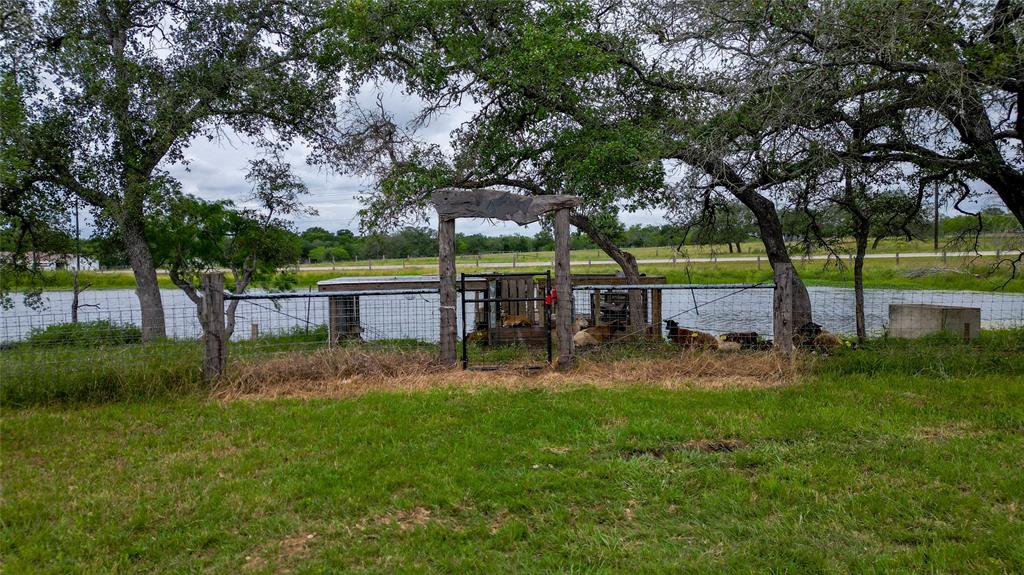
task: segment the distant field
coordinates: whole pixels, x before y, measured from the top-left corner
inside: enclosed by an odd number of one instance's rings
[[[995,257],[971,258],[903,258],[898,265],[894,259],[868,259],[865,266],[865,285],[870,288],[988,290],[999,288],[1011,292],[1024,292],[1024,279],[1020,275],[1011,281],[1007,267],[992,272]],[[771,271],[767,262],[731,262],[724,258],[716,262],[693,263],[680,260],[676,263],[640,265],[642,272],[651,275],[665,275],[669,283],[738,283],[771,281]],[[355,277],[373,275],[404,275],[437,274],[436,263],[428,265],[382,270],[360,270],[302,269],[295,273],[294,287],[304,289],[315,287],[318,281],[339,277]],[[796,266],[807,284],[840,287],[852,287],[852,268],[847,260],[840,267],[834,262],[827,266],[821,260],[797,261]],[[135,287],[131,273],[126,271],[84,272],[80,279],[91,284],[93,289],[115,288],[130,289]],[[71,276],[65,272],[47,274],[46,289],[71,289]],[[577,259],[572,266],[575,272],[614,273],[619,271],[617,267],[606,265],[590,265]],[[460,261],[457,271],[498,273],[512,269],[480,268]],[[543,271],[549,267],[542,264],[525,264],[517,267],[516,271]],[[159,277],[162,288],[175,287],[164,274]]]
[[[675,246],[625,248],[639,259],[671,258],[675,256],[681,258],[696,258],[765,255],[764,245],[760,241],[742,242],[740,252],[731,252],[727,245],[688,245],[679,249]],[[476,255],[464,254],[457,256],[457,261],[461,263],[509,263],[513,261],[520,263],[550,263],[555,255],[552,251],[505,253]],[[351,260],[303,264],[308,267],[341,266],[406,266],[436,265],[436,258],[430,257],[413,258],[380,258],[369,260]],[[868,252],[884,254],[934,252],[932,241],[919,240],[907,241],[895,239],[885,239]],[[1020,247],[1020,237],[984,236],[979,239],[978,250],[1010,249],[1015,246]],[[589,260],[607,260],[608,256],[599,249],[579,249],[572,252],[573,261],[582,262]],[[968,244],[948,238],[941,241],[939,251],[969,251]],[[844,241],[841,248],[851,252],[854,246],[852,239]],[[802,248],[794,245],[792,254],[802,253]]]

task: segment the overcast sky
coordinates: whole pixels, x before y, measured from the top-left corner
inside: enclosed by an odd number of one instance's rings
[[[213,142],[203,138],[195,139],[186,150],[187,165],[169,166],[168,171],[181,182],[185,192],[207,199],[229,199],[241,204],[251,190],[245,179],[249,160],[259,157],[260,151],[238,135],[229,134]],[[298,145],[284,155],[296,174],[304,180],[310,192],[303,203],[316,209],[319,214],[295,220],[296,227],[301,230],[316,226],[335,232],[340,229],[349,229],[358,232],[359,192],[369,187],[369,182],[357,177],[329,172],[306,164],[306,149]],[[420,107],[420,100],[403,94],[395,85],[382,88],[364,88],[358,98],[363,106],[372,106],[379,92],[386,109],[400,122],[410,121]],[[450,135],[460,124],[469,120],[475,108],[474,104],[468,104],[435,119],[419,132],[418,136],[450,150]],[[510,222],[490,221],[475,219],[459,219],[458,232],[494,235],[521,233],[531,235],[539,231],[539,225],[521,226]],[[635,224],[665,224],[664,211],[657,210],[633,213],[623,213],[619,216],[627,226]],[[1002,205],[994,195],[988,194],[972,205]],[[436,227],[436,219],[428,224]]]
[[[188,147],[185,154],[189,164],[171,166],[167,170],[181,182],[185,192],[206,199],[230,199],[240,204],[251,191],[245,179],[249,160],[259,157],[260,151],[245,140],[230,132],[227,136],[211,142],[204,138],[196,138]],[[299,230],[317,226],[333,232],[343,228],[358,231],[359,192],[369,187],[370,182],[358,177],[330,172],[306,164],[306,148],[300,146],[289,150],[285,157],[297,175],[303,179],[310,192],[303,203],[316,209],[319,214],[294,220]],[[358,98],[363,106],[372,106],[379,92],[385,107],[399,123],[410,121],[419,109],[420,101],[404,94],[395,85],[382,88],[364,88]],[[417,135],[450,150],[450,135],[460,124],[469,120],[475,108],[472,104],[467,104],[435,119]],[[540,230],[539,225],[522,226],[509,222],[464,219],[458,222],[458,232],[494,235],[521,233],[531,235]],[[621,215],[626,224],[664,224],[663,211]],[[429,225],[436,225],[435,219]]]

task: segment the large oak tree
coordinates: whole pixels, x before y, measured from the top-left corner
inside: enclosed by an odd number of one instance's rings
[[[216,137],[228,129],[266,147],[282,146],[294,138],[325,138],[333,124],[335,105],[328,95],[337,92],[338,74],[316,63],[318,32],[323,20],[321,5],[315,0],[230,0],[218,3],[199,0],[74,0],[36,3],[16,2],[17,37],[4,42],[3,73],[19,87],[18,96],[26,113],[18,126],[5,126],[4,142],[26,161],[2,178],[4,196],[30,196],[54,190],[85,200],[98,219],[112,222],[122,240],[135,276],[142,313],[143,337],[148,340],[165,336],[164,313],[152,254],[147,240],[147,216],[176,187],[166,168],[182,161],[189,142],[198,137]]]

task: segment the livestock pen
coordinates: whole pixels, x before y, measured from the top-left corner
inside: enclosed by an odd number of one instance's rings
[[[200,310],[175,289],[164,291],[168,338],[154,342],[141,342],[141,313],[131,293],[84,292],[78,324],[70,324],[66,292],[45,292],[39,308],[20,307],[0,313],[0,392],[5,401],[23,397],[103,397],[131,387],[146,395],[169,386],[200,386],[206,348]],[[313,352],[327,366],[331,353],[377,355],[382,363],[411,357],[416,365],[432,364],[438,350],[439,301],[435,276],[411,279],[364,278],[366,283],[327,282],[320,291],[224,293],[222,367],[224,373],[283,355],[294,358]],[[659,283],[631,286],[620,281],[581,275],[575,278],[571,299],[574,319],[610,332],[597,346],[577,350],[581,358],[629,353],[634,357],[671,357],[680,351],[666,340],[665,320],[672,320],[682,329],[696,330],[718,337],[736,332],[753,333],[765,341],[773,340],[773,287],[769,284],[676,285]],[[922,304],[977,309],[981,333],[1018,330],[1024,326],[1024,295],[998,292],[868,289],[864,295],[866,327],[870,338],[887,337],[891,305]],[[512,368],[547,364],[547,348],[506,339],[518,330],[537,332],[536,326],[499,326],[512,316],[537,317],[545,302],[534,302],[532,311],[523,304],[485,321],[473,302],[468,302],[465,316],[467,329],[460,334],[460,344],[465,343],[467,366]],[[815,322],[847,341],[855,334],[853,290],[811,286],[809,292]],[[623,314],[629,290],[643,291],[644,337],[629,337],[629,316]],[[505,343],[481,341],[480,329],[491,324],[507,330]],[[469,300],[496,287],[485,278],[467,279]],[[1019,346],[1014,338],[1000,338],[995,345]],[[945,345],[939,338],[928,345]]]

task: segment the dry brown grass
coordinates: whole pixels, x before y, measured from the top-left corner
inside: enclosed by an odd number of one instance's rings
[[[673,357],[612,359],[583,359],[574,370],[564,372],[549,370],[466,371],[440,368],[435,364],[433,355],[422,351],[378,351],[368,352],[346,349],[292,353],[235,364],[214,390],[214,396],[221,399],[268,399],[282,397],[314,398],[318,397],[339,398],[375,391],[419,391],[440,388],[480,389],[487,388],[520,389],[541,388],[555,390],[578,386],[617,388],[645,385],[667,388],[761,388],[782,386],[791,383],[802,369],[803,360],[789,359],[770,352],[731,353],[684,351]]]

